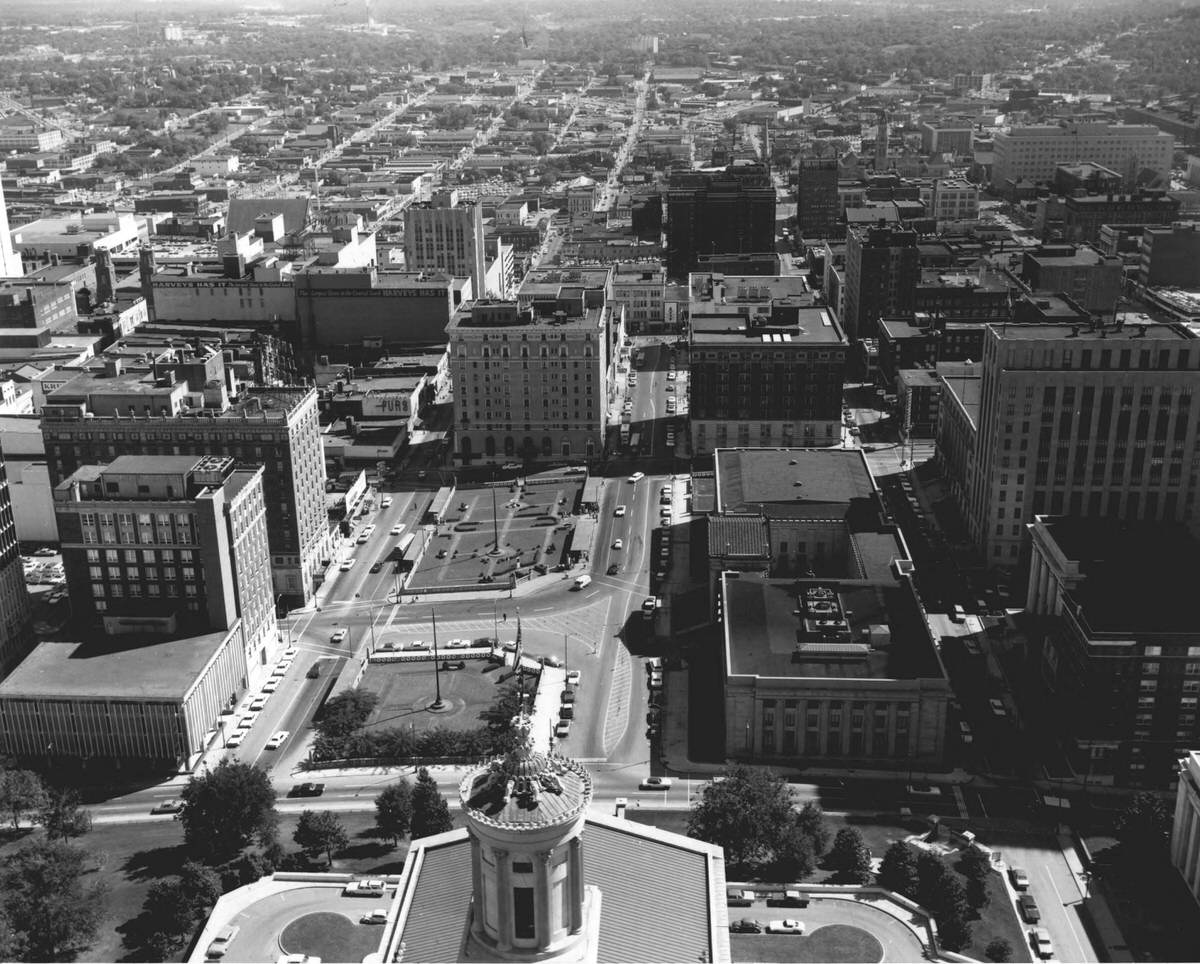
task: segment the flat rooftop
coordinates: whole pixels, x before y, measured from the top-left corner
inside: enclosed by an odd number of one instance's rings
[[[55,640],[42,642],[0,684],[0,698],[38,698],[182,700],[208,662],[235,629],[197,635],[168,637],[159,635],[115,636],[98,635],[84,640]]]
[[[804,307],[798,299],[784,299],[773,304],[794,307],[797,320],[793,323],[786,320],[770,320],[763,324],[753,324],[745,315],[736,313],[734,306],[720,305],[718,314],[703,314],[704,305],[694,304],[690,321],[691,343],[696,346],[741,345],[749,341],[773,347],[811,345],[843,345],[846,340],[839,325],[827,309]]]
[[[815,579],[811,580],[767,579],[744,576],[723,579],[726,657],[729,675],[787,678],[904,679],[939,677],[943,674],[925,618],[910,582]],[[822,594],[814,601],[812,593]]]
[[[764,512],[768,515],[776,515],[769,509],[810,505],[838,504],[848,506],[852,500],[873,498],[876,488],[864,455],[858,450],[796,448],[792,449],[719,449],[714,454],[714,465],[717,483],[717,512]]]
[[[1083,607],[1083,619],[1097,633],[1199,633],[1192,596],[1200,582],[1200,544],[1176,526],[1147,523],[1125,523],[1113,519],[1061,517],[1047,520],[1046,530],[1067,558],[1078,563],[1084,580],[1068,595]]]
[[[1119,331],[1109,324],[1104,331],[1091,331],[1085,325],[1060,323],[991,325],[990,329],[1003,341],[1055,341],[1070,337],[1078,346],[1117,348],[1136,348],[1150,341],[1178,341],[1193,340],[1193,335],[1172,325],[1154,322],[1147,315],[1144,322],[1129,322]]]

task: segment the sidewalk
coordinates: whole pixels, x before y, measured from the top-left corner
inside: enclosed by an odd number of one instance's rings
[[[1057,843],[1070,870],[1080,896],[1080,901],[1073,905],[1085,918],[1085,929],[1095,948],[1103,950],[1102,959],[1113,962],[1132,962],[1134,958],[1103,894],[1098,887],[1091,886],[1091,876],[1085,869],[1069,834],[1058,833]]]

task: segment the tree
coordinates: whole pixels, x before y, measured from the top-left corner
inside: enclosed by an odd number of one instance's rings
[[[804,834],[810,838],[814,852],[819,856],[823,856],[829,848],[831,835],[827,820],[820,805],[816,802],[810,801],[803,806],[796,818],[797,825]]]
[[[104,890],[100,885],[85,890],[82,882],[87,860],[86,852],[72,844],[38,839],[8,857],[0,873],[0,900],[13,930],[19,934],[24,945],[25,959],[36,961],[70,960],[89,947],[95,936],[102,913]]]
[[[275,836],[277,820],[275,805],[276,794],[265,771],[245,763],[222,761],[217,767],[202,775],[192,777],[182,791],[183,809],[179,815],[184,827],[185,841],[194,851],[212,862],[224,862],[234,856],[256,838],[264,845]]]
[[[989,857],[978,848],[970,845],[962,853],[959,863],[958,868],[968,880],[977,879],[985,879],[992,869]]]
[[[725,770],[724,779],[706,784],[700,799],[693,807],[688,819],[688,835],[723,847],[730,867],[740,870],[754,870],[772,861],[784,833],[794,820],[790,795],[785,781],[763,770],[736,764]]]
[[[320,735],[335,739],[346,737],[363,727],[378,702],[378,694],[367,690],[355,688],[346,690],[327,701],[316,724],[316,729]]]
[[[1007,939],[1001,938],[995,938],[988,943],[985,949],[985,954],[989,960],[1002,964],[1011,960],[1013,951],[1012,945]]]
[[[298,824],[293,836],[295,842],[310,859],[320,853],[325,853],[329,864],[332,865],[334,854],[348,846],[349,842],[348,835],[339,818],[332,811],[314,811],[306,810],[301,813]]]
[[[959,951],[971,943],[971,927],[963,915],[957,914],[937,919],[939,942],[945,948],[952,951]]]
[[[1116,836],[1120,844],[1122,855],[1139,863],[1153,863],[1165,856],[1168,835],[1171,824],[1171,816],[1162,800],[1152,793],[1140,792],[1134,796],[1128,807],[1117,816],[1114,826]]]
[[[934,905],[937,890],[942,879],[950,873],[949,869],[937,855],[929,852],[921,852],[917,859],[917,872],[918,876],[916,902],[936,916],[936,909]]]
[[[775,847],[774,874],[778,879],[793,881],[800,880],[812,874],[816,868],[818,856],[815,849],[812,837],[806,833],[798,818],[785,831]]]
[[[837,832],[827,858],[827,865],[833,870],[839,879],[858,884],[867,884],[872,876],[871,864],[872,856],[857,829],[850,827],[844,827]]]
[[[78,796],[73,790],[50,790],[45,796],[44,800],[35,817],[35,821],[44,827],[48,838],[52,840],[60,838],[65,842],[71,837],[80,836],[90,831],[92,826],[92,818],[90,812],[80,808]]]
[[[411,837],[415,839],[448,831],[453,829],[453,822],[446,801],[436,783],[430,775],[427,769],[422,767],[418,772],[416,783],[412,793]]]
[[[910,899],[916,899],[918,884],[917,860],[912,848],[904,841],[896,841],[888,848],[882,859],[878,876],[878,882],[881,886]]]
[[[411,785],[407,779],[401,778],[398,782],[387,786],[375,799],[376,813],[376,825],[379,831],[393,840],[394,845],[409,833],[413,816],[413,794]]]
[[[20,821],[25,815],[39,810],[45,801],[46,793],[44,785],[40,777],[32,771],[20,769],[5,769],[0,772],[0,807],[9,812],[12,817],[14,830],[19,828]]]
[[[9,961],[23,960],[25,942],[22,934],[16,931],[8,917],[7,911],[0,907],[0,960]]]

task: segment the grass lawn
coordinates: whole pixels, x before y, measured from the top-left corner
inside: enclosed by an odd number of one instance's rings
[[[857,964],[873,964],[883,959],[883,948],[877,939],[862,929],[847,925],[827,925],[806,936],[756,934],[730,934],[731,957],[734,962],[792,962],[796,964],[850,962]]]
[[[319,912],[306,915],[288,924],[280,936],[280,943],[286,954],[301,953],[331,961],[342,959],[360,960],[376,950],[379,944],[379,930],[375,927],[364,927],[339,913]]]
[[[127,824],[101,824],[75,842],[95,856],[100,868],[87,876],[85,887],[102,881],[108,892],[104,902],[104,913],[95,943],[81,956],[81,961],[139,961],[125,944],[126,925],[141,914],[147,892],[154,882],[173,876],[189,855],[183,846],[183,829],[180,823],[165,819]],[[396,847],[374,836],[374,811],[366,812],[336,812],[350,838],[350,846],[334,860],[333,870],[338,872],[399,874],[408,848],[407,841]],[[299,818],[299,814],[280,814],[279,841],[288,852],[297,850],[291,838]],[[27,842],[41,836],[40,830],[13,838],[10,834],[0,838],[0,862]],[[313,799],[310,809],[321,810],[321,800]],[[318,861],[315,870],[325,870],[324,861]],[[459,825],[458,811],[452,811]]]
[[[426,708],[435,698],[435,669],[432,661],[404,663],[370,663],[360,686],[379,695],[379,701],[365,725],[367,729],[401,727],[424,731],[437,727],[449,730],[471,730],[485,724],[484,714],[491,709],[503,689],[496,682],[505,670],[485,660],[467,660],[465,669],[441,672],[441,695],[451,708],[434,713]],[[447,651],[447,658],[453,658],[453,651]]]

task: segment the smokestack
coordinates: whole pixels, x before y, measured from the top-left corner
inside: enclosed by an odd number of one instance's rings
[[[142,295],[146,302],[149,322],[154,322],[156,317],[152,279],[156,269],[155,257],[152,248],[144,244],[139,250],[139,276]]]

